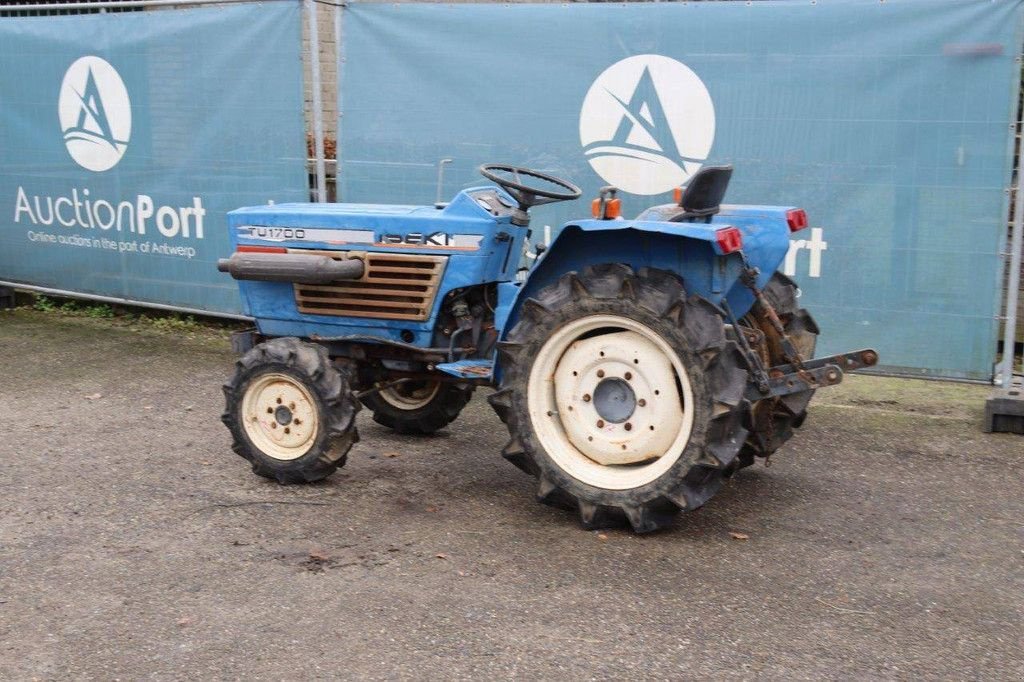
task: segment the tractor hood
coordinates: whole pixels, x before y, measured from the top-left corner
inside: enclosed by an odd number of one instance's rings
[[[290,203],[241,208],[227,214],[232,246],[258,245],[270,242],[293,248],[336,248],[340,246],[355,246],[371,250],[404,247],[416,252],[456,251],[486,249],[501,231],[509,230],[514,201],[496,187],[480,187],[461,191],[451,203],[431,206],[337,203]]]

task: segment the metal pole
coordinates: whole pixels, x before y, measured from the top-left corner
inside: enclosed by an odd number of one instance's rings
[[[1018,296],[1020,285],[1020,274],[1022,258],[1022,242],[1024,242],[1024,167],[1018,168],[1017,177],[1013,227],[1010,242],[1010,260],[1006,302],[1005,323],[1003,345],[1003,356],[997,377],[999,386],[1006,387],[1010,386],[1013,380],[1015,342]]]
[[[341,201],[340,181],[341,163],[341,144],[342,112],[341,106],[342,98],[342,66],[343,12],[345,8],[343,4],[339,3],[334,8],[334,31],[336,50],[335,57],[337,113],[335,139],[335,201]]]
[[[439,159],[438,166],[436,196],[436,203],[442,203],[443,182],[444,172],[445,165],[452,163],[454,159],[448,158]]]
[[[316,4],[311,0],[304,0],[305,9],[307,13],[310,47],[312,96],[311,101],[313,124],[314,146],[316,169],[316,179],[317,201],[322,203],[326,201],[326,178],[324,156],[324,134],[323,130],[322,89],[319,48],[319,35]]]

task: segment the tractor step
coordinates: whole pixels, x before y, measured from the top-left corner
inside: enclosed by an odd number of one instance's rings
[[[490,378],[493,372],[493,361],[489,360],[461,360],[456,362],[436,364],[436,369],[446,373],[460,378],[469,379],[486,379]]]

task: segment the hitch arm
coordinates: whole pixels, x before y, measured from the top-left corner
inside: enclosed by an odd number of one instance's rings
[[[765,398],[782,396],[841,383],[845,371],[877,365],[878,353],[873,349],[865,349],[818,359],[804,359],[787,334],[780,318],[763,291],[757,285],[758,269],[750,264],[744,253],[740,251],[743,266],[739,280],[751,291],[765,318],[778,335],[783,356],[787,363],[765,369],[756,354],[752,352],[742,333],[738,334],[740,348],[750,363],[752,376],[747,386],[746,397],[753,402]],[[723,299],[723,307],[733,325],[738,329],[738,325],[727,303]]]
[[[768,391],[764,392],[756,383],[747,384],[746,397],[753,401],[836,385],[842,382],[844,375],[844,370],[848,371],[877,365],[878,355],[874,349],[863,349],[857,351],[821,358],[802,361],[802,368],[792,364],[779,365],[768,369]]]

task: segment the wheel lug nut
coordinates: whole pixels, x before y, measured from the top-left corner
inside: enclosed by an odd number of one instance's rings
[[[301,420],[299,418],[295,418],[292,422],[296,425],[300,425],[301,424]]]
[[[626,372],[624,376],[625,380],[627,380],[627,381],[632,379],[632,375],[630,372]]]
[[[602,428],[605,426],[605,422],[604,421],[599,419],[596,423],[596,424],[598,428]]]
[[[276,429],[277,427],[277,423],[272,421],[271,426],[272,429]]]
[[[646,404],[646,400],[644,399],[639,399],[637,404],[641,407],[644,407]]]
[[[629,423],[627,422],[624,426],[625,430],[627,431],[631,431],[632,427],[631,423]]]
[[[272,407],[268,407],[267,409],[267,413],[270,414],[272,414],[274,410],[273,409]]]
[[[602,378],[605,376],[605,372],[604,371],[599,369],[596,374],[598,378]]]
[[[285,434],[290,434],[290,429],[289,427],[285,427],[284,430]]]
[[[582,398],[584,402],[590,402],[591,400],[591,396],[588,394],[584,394]]]
[[[296,409],[296,406],[294,402],[290,402],[289,405],[289,409],[294,410]]]
[[[282,400],[279,396],[276,400],[276,403],[280,405],[281,403],[282,405]]]

